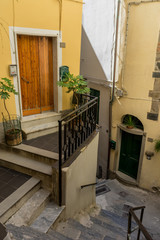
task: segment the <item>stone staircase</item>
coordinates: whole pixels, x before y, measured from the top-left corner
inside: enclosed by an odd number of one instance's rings
[[[17,227],[13,225],[9,224],[6,225],[7,229],[13,237],[13,239],[19,240],[23,239],[25,240],[29,239],[36,240],[40,239],[64,240],[122,240],[126,239],[127,234],[126,229],[127,231],[127,219],[119,216],[106,210],[101,210],[97,216],[91,217],[88,226],[85,225],[75,220],[71,219],[65,222],[61,222],[56,229],[49,229],[46,235],[41,229],[34,229],[32,226],[28,227],[23,226],[21,227]],[[41,227],[43,230],[43,225]],[[137,238],[132,238],[135,239]]]
[[[37,137],[46,135],[52,133],[56,132],[58,129],[58,120],[60,119],[61,115],[60,113],[52,112],[48,112],[46,113],[40,114],[28,116],[23,118],[21,121],[21,123],[23,134],[24,139],[28,139],[27,140],[34,138],[38,138]]]
[[[40,180],[39,180],[35,178],[31,178],[20,187],[8,197],[0,203],[0,221],[1,223],[5,223],[15,212],[23,206],[26,201],[31,198],[31,196],[35,194],[38,190],[40,187]]]
[[[43,186],[49,190],[53,190],[53,181],[52,177],[53,169],[53,165],[57,163],[58,161],[58,154],[56,153],[37,148],[29,146],[23,144],[13,147],[8,146],[5,144],[1,143],[0,146],[0,165],[29,175],[37,178],[41,180]]]
[[[14,240],[39,240],[76,240],[122,240],[127,239],[128,215],[127,216],[128,211],[127,209],[123,210],[114,206],[112,210],[111,208],[106,209],[102,209],[95,207],[79,214],[74,217],[74,219],[69,219],[66,221],[56,221],[63,213],[64,207],[60,208],[53,203],[48,201],[44,208],[41,212],[37,218],[36,214],[31,214],[36,216],[32,218],[32,221],[28,221],[27,212],[25,221],[21,220],[21,216],[25,216],[20,209],[19,217],[15,216],[19,213],[18,212],[6,223],[6,227],[8,231]],[[114,184],[114,181],[110,180],[106,181],[106,180],[99,183],[98,187],[104,184],[108,183],[108,185]],[[137,238],[136,232],[132,234],[132,240],[136,240]],[[150,234],[155,240],[159,239],[156,234]],[[133,222],[132,226],[133,228],[137,225]],[[17,219],[21,223],[16,223],[15,219]],[[141,240],[146,239],[141,235]],[[28,211],[32,213],[32,210]]]

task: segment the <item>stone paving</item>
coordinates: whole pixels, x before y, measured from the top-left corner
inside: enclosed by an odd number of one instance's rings
[[[43,136],[38,137],[33,139],[27,140],[23,140],[23,144],[24,144],[35,147],[43,149],[49,151],[53,152],[58,153],[58,132],[57,132]]]
[[[138,207],[139,206],[146,206],[144,213],[144,217],[143,222],[144,226],[148,229],[149,233],[153,234],[154,238],[152,238],[156,240],[160,239],[160,193],[154,193],[146,191],[143,190],[136,187],[131,187],[121,184],[119,181],[115,180],[109,180],[107,181],[102,181],[102,183],[106,184],[110,191],[102,195],[97,196],[96,198],[97,204],[101,206],[101,208],[109,211],[118,215],[123,216],[127,215],[128,206]]]
[[[143,223],[154,240],[160,239],[160,227],[159,223],[160,219],[160,208],[159,199],[160,195],[157,193],[153,193],[141,190],[141,189],[126,186],[120,183],[116,180],[103,180],[98,182],[98,186],[103,185],[107,185],[107,190],[104,194],[99,194],[96,198],[97,202],[97,206],[93,206],[85,211],[82,211],[78,214],[74,216],[74,219],[69,219],[65,222],[61,222],[55,227],[50,229],[46,234],[40,233],[41,229],[40,228],[38,232],[31,227],[18,227],[11,225],[7,225],[7,228],[11,234],[11,239],[18,240],[36,240],[40,239],[57,240],[123,240],[127,238],[128,215],[128,211],[129,207],[133,207],[145,205],[146,206]],[[132,240],[136,240],[136,231],[132,236]],[[146,239],[141,235],[141,240]],[[133,228],[136,225],[133,221]]]

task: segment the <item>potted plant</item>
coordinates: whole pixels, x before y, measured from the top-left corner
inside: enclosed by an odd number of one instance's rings
[[[127,115],[126,117],[125,115],[124,124],[125,124],[127,128],[131,129],[135,127],[136,127],[136,123],[132,116],[133,115]]]
[[[160,138],[159,138],[155,140],[155,144],[154,149],[157,153],[158,152],[160,151]]]
[[[66,73],[64,78],[56,84],[59,86],[68,88],[67,93],[73,92],[73,100],[73,104],[75,104],[75,108],[79,106],[80,100],[78,94],[85,94],[90,92],[90,90],[87,86],[87,82],[84,79],[82,75],[79,75],[75,76],[69,72],[70,73]],[[75,99],[77,100],[74,101],[74,99]]]
[[[5,139],[7,144],[13,146],[21,143],[22,141],[22,134],[21,129],[20,118],[16,115],[11,115],[8,110],[6,104],[6,100],[10,98],[10,94],[12,93],[16,95],[18,94],[15,89],[13,84],[12,84],[10,79],[6,78],[1,78],[0,85],[0,98],[2,99],[7,115],[5,116],[2,112],[4,130],[5,134]]]

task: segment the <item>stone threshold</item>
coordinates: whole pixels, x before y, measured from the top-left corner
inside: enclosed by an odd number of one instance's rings
[[[124,183],[134,186],[138,186],[138,185],[137,181],[133,178],[119,171],[116,171],[116,175],[117,179],[118,179]]]

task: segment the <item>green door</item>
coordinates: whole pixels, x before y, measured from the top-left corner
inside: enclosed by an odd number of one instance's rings
[[[135,179],[137,178],[138,167],[139,163],[140,153],[141,149],[142,137],[141,135],[136,135],[128,133],[124,131],[122,131],[121,147],[120,156],[119,167],[119,171],[120,171],[126,174]]]
[[[100,97],[100,91],[92,88],[90,88],[90,95],[93,96],[98,97],[98,108],[97,117],[97,121],[96,121],[98,125],[99,121],[99,111]]]

